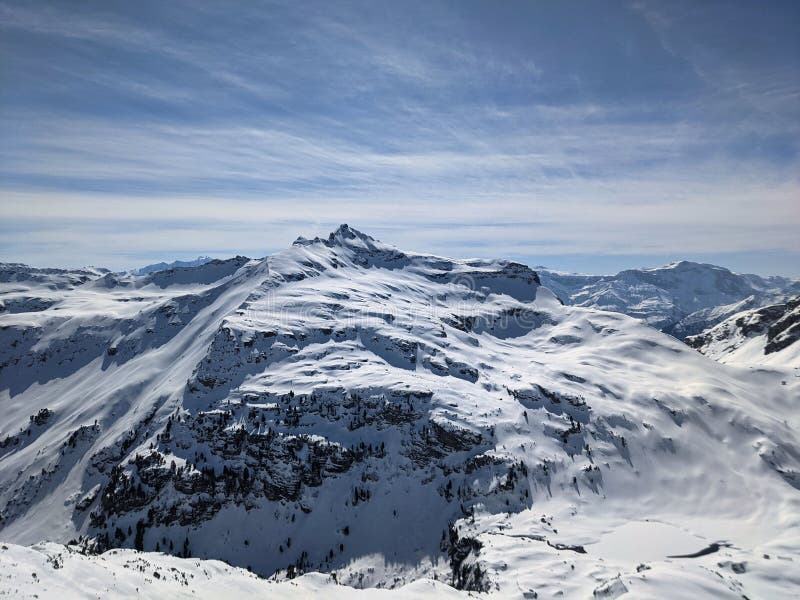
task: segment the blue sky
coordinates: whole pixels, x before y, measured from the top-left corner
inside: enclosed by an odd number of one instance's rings
[[[287,246],[296,236],[324,234],[343,221],[405,249],[457,256],[501,256],[568,270],[608,272],[683,258],[713,262],[742,271],[800,276],[800,3],[707,1],[453,2],[10,2],[0,0],[0,258],[40,265],[103,265],[118,269],[201,254],[262,256]]]

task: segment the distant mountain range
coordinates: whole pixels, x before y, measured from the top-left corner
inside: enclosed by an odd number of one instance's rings
[[[642,320],[652,326],[681,339],[699,333],[738,312],[784,301],[800,294],[800,280],[777,276],[769,277],[736,274],[725,268],[708,264],[680,261],[663,267],[625,270],[615,275],[600,276],[565,273],[536,267],[543,285],[550,288],[565,304],[624,313]]]

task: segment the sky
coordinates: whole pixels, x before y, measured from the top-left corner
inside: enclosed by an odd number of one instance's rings
[[[287,247],[297,236],[324,235],[343,222],[403,249],[459,257],[502,257],[569,271],[604,273],[684,259],[712,262],[742,272],[800,276],[800,3],[793,1],[541,1],[263,2],[151,1],[0,2],[0,260],[47,266],[95,265],[121,269],[201,255],[260,257]]]

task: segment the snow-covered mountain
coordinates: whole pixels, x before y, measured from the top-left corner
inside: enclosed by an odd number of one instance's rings
[[[161,262],[148,265],[132,271],[135,275],[145,275],[156,272],[179,268],[200,266],[213,260],[211,257],[205,256],[199,256],[195,259],[186,261],[177,260],[169,263]]]
[[[724,363],[746,365],[780,365],[800,369],[800,295],[784,303],[740,312],[701,334],[687,338],[687,343],[707,356]]]
[[[784,301],[800,292],[800,280],[774,276],[770,277],[736,274],[722,267],[685,261],[680,261],[663,267],[626,270],[612,276],[603,276],[572,274],[537,268],[543,284],[553,290],[566,304],[624,313],[643,320],[647,323],[680,339],[697,334],[738,312]]]
[[[325,581],[365,588],[410,585],[401,595],[443,582],[462,590],[487,590],[510,598],[617,596],[628,590],[649,597],[793,597],[800,580],[800,434],[800,381],[781,369],[741,370],[712,361],[679,341],[623,314],[563,305],[528,266],[501,260],[456,260],[403,252],[343,225],[327,238],[299,239],[288,250],[257,261],[241,257],[141,276],[56,271],[51,278],[17,265],[0,286],[0,298],[26,309],[0,313],[0,406],[5,414],[0,439],[0,540],[25,545],[48,539],[93,551],[137,547],[150,568],[194,573],[197,579],[203,564],[162,555],[217,559],[279,580],[314,571],[331,575]],[[59,547],[9,548],[3,563],[16,578],[0,583],[4,592],[30,564],[50,564],[48,556],[69,554],[73,574],[111,572],[132,553],[86,558]],[[319,575],[301,578],[301,591],[319,584]],[[47,299],[43,305],[18,303],[19,297]],[[48,573],[49,586],[57,586],[63,576]]]

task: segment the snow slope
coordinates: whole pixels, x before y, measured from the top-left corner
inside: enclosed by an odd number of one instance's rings
[[[535,272],[519,263],[410,255],[343,225],[326,239],[300,239],[290,249],[258,261],[239,258],[144,276],[100,274],[61,289],[39,288],[54,301],[46,309],[0,315],[0,406],[6,415],[0,435],[0,538],[16,544],[76,540],[82,548],[139,548],[149,552],[143,560],[165,560],[158,552],[220,560],[279,580],[314,571],[335,574],[338,584],[389,588],[434,578],[464,590],[486,590],[511,598],[616,596],[628,589],[646,597],[793,597],[800,582],[800,382],[779,369],[736,369],[710,360],[673,338],[625,315],[562,305]],[[88,569],[108,569],[104,558],[74,558]],[[47,560],[35,554],[25,554],[24,561]]]
[[[624,313],[637,318],[680,339],[697,334],[730,316],[743,310],[783,301],[794,294],[800,293],[800,281],[779,277],[764,277],[736,274],[722,267],[686,261],[680,261],[656,268],[626,270],[612,276],[597,276],[564,273],[537,268],[544,285],[550,288],[567,304]]]

